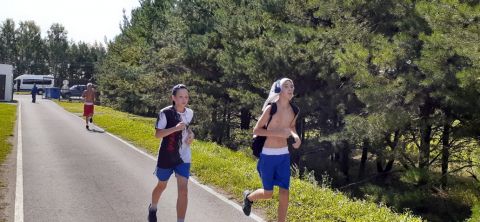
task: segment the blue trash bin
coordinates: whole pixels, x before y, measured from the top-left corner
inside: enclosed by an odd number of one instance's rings
[[[59,99],[60,97],[60,88],[56,87],[49,87],[51,88],[46,88],[45,96],[46,98]]]
[[[45,88],[44,92],[43,95],[44,93],[44,98],[48,99],[49,97],[50,99],[50,93],[51,95],[50,90],[50,88]]]

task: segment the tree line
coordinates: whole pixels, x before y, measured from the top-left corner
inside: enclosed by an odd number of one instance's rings
[[[94,81],[95,68],[102,60],[106,53],[105,47],[100,43],[88,44],[84,42],[74,42],[68,39],[68,32],[64,26],[58,23],[53,23],[47,32],[47,36],[42,39],[40,27],[33,21],[19,21],[18,27],[14,19],[7,19],[1,23],[0,30],[0,63],[9,64],[14,65],[14,77],[23,74],[52,74],[56,80],[55,85],[60,87],[62,80],[68,80],[72,83],[81,83],[85,84],[88,81]]]
[[[192,88],[193,96],[192,105],[197,110],[201,137],[235,148],[248,145],[251,128],[260,112],[260,107],[273,81],[284,76],[292,78],[296,86],[296,103],[302,108],[298,124],[305,146],[302,152],[319,154],[312,149],[330,150],[334,159],[339,160],[346,176],[350,177],[348,168],[352,153],[356,150],[361,151],[359,177],[364,176],[364,165],[369,154],[374,156],[378,174],[388,172],[396,161],[405,168],[427,170],[434,167],[442,168],[442,183],[446,186],[448,173],[461,169],[471,169],[478,164],[472,160],[479,137],[479,68],[480,54],[478,46],[480,9],[478,1],[414,1],[398,0],[376,1],[299,1],[277,0],[262,1],[220,0],[185,1],[144,1],[122,23],[122,33],[108,45],[109,50],[101,66],[98,78],[105,103],[123,110],[144,115],[155,116],[161,106],[168,104],[168,90],[174,83],[185,82]]]
[[[303,141],[302,149],[292,152],[292,163],[302,169],[314,170],[318,180],[326,170],[338,187],[347,187],[372,179],[386,181],[391,173],[400,172],[395,181],[410,181],[410,189],[421,206],[426,200],[416,196],[431,193],[437,186],[447,190],[452,175],[468,176],[478,181],[480,121],[480,3],[476,0],[411,1],[407,0],[342,1],[334,0],[210,0],[188,1],[166,0],[142,0],[139,7],[133,10],[130,17],[124,16],[120,35],[108,45],[108,52],[99,69],[97,77],[104,104],[126,111],[147,116],[155,116],[161,107],[169,105],[169,88],[179,82],[187,84],[191,92],[191,106],[196,112],[197,136],[237,149],[250,146],[252,128],[260,114],[261,106],[273,81],[282,77],[290,77],[295,83],[295,102],[301,110],[297,126]],[[459,219],[450,215],[455,207],[435,207],[440,218]],[[401,203],[400,208],[408,207],[416,212],[425,211],[423,207],[406,206]]]

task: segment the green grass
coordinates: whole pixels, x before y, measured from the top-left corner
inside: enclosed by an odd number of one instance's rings
[[[0,164],[3,163],[6,158],[6,156],[10,153],[12,146],[12,145],[9,141],[9,140],[13,135],[14,126],[16,118],[16,105],[3,103],[0,103],[0,127],[1,125],[0,132]]]
[[[473,206],[472,210],[472,214],[471,219],[470,217],[467,221],[469,222],[480,221],[480,202],[478,203],[477,203]]]
[[[108,107],[99,106],[95,106],[94,123],[111,133],[117,135],[134,144],[145,149],[152,154],[157,154],[159,143],[159,139],[154,137],[154,127],[155,119],[142,117],[114,110]],[[82,116],[83,110],[83,104],[78,102],[56,102],[70,112],[74,113],[79,116]]]
[[[363,221],[367,222],[380,221],[422,221],[421,218],[413,216],[409,213],[399,214],[384,206],[380,206],[374,203],[361,200],[353,200],[341,193],[328,188],[315,185],[314,183],[292,178],[288,221]],[[235,152],[214,143],[196,140],[192,145],[192,173],[202,182],[219,188],[230,194],[240,203],[243,189],[255,189],[261,186],[260,180],[256,171],[256,161],[244,152]],[[96,124],[132,143],[143,148],[152,154],[156,154],[160,141],[154,137],[154,118],[141,117],[117,111],[106,107],[96,106],[94,119]],[[267,220],[274,220],[276,216],[276,211],[278,204],[276,191],[273,200],[256,202],[254,207],[264,209],[267,214]],[[82,103],[59,102],[66,110],[81,115],[82,111]]]
[[[29,91],[17,91],[13,94],[18,95],[29,95],[32,93]]]

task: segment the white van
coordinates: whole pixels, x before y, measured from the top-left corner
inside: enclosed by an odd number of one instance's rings
[[[39,94],[42,94],[45,90],[45,88],[53,87],[54,85],[54,76],[52,75],[39,75],[27,74],[23,74],[14,79],[14,85],[15,85],[14,89],[17,91],[28,91],[32,89],[34,84],[36,84],[39,91]]]

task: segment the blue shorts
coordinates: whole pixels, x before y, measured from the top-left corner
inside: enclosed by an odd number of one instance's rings
[[[176,176],[178,176],[179,175],[188,179],[190,174],[190,163],[183,163],[171,168],[162,168],[156,167],[156,169],[154,173],[157,177],[159,181],[168,181],[171,175],[172,175],[174,171]]]
[[[273,186],[275,185],[288,190],[290,183],[290,154],[274,155],[266,155],[262,153],[260,156],[257,166],[257,169],[262,181],[263,189],[269,191],[273,190]]]

